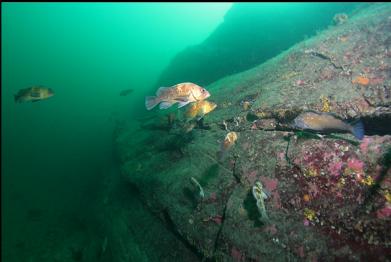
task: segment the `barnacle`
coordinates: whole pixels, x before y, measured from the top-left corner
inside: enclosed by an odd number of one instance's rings
[[[361,180],[362,183],[366,185],[370,186],[374,184],[374,181],[372,177],[371,176],[367,176],[367,177]]]
[[[391,194],[387,189],[384,195],[385,198],[388,203],[391,203]]]
[[[316,214],[314,210],[306,208],[304,210],[304,215],[306,218],[307,219],[311,221],[315,219],[316,218]]]
[[[265,112],[261,111],[259,112],[257,112],[256,115],[257,117],[262,118],[266,118],[271,115]]]
[[[304,176],[307,177],[314,177],[319,175],[318,170],[312,167],[309,167],[311,168],[306,169],[304,173]]]
[[[243,109],[244,110],[248,110],[250,106],[250,102],[246,101],[244,101],[242,105]]]
[[[321,111],[324,112],[330,112],[330,103],[327,97],[323,95],[321,95],[320,98],[322,102],[322,107]]]
[[[344,177],[341,177],[338,182],[337,185],[338,188],[342,188],[346,183],[346,181]]]
[[[345,13],[340,13],[336,14],[333,18],[333,21],[335,25],[340,25],[346,23],[348,20],[348,15]]]

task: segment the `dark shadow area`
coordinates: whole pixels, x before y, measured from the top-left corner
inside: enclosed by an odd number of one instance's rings
[[[254,227],[259,227],[264,225],[259,219],[260,214],[259,214],[255,199],[254,198],[252,194],[251,190],[250,190],[247,195],[244,201],[244,207],[247,212],[249,219],[254,222]]]
[[[200,178],[200,183],[202,186],[206,186],[210,181],[211,180],[217,177],[219,173],[219,166],[216,162],[216,164],[211,165],[206,171],[203,175],[201,179]]]
[[[186,188],[183,189],[183,194],[187,200],[191,203],[191,206],[193,210],[197,208],[198,202],[198,197],[195,195],[198,194],[194,191],[186,187]]]
[[[178,232],[177,228],[171,218],[167,210],[164,210],[163,213],[164,221],[168,230],[174,234],[177,238],[179,240],[189,249],[201,260],[204,261],[208,261],[197,248],[193,246]]]
[[[383,116],[373,117],[363,117],[362,120],[364,125],[365,131],[365,135],[391,135],[391,115],[388,115],[384,114]]]

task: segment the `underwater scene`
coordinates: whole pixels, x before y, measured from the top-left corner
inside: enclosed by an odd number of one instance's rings
[[[391,3],[234,3],[130,3],[1,3],[1,58],[2,62],[1,93],[1,175],[1,260],[9,262],[21,262],[232,261],[391,261]]]

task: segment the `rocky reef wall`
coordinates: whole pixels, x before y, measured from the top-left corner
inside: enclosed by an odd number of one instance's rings
[[[206,116],[202,123],[189,132],[181,130],[182,119],[160,116],[143,121],[138,128],[128,128],[124,125],[118,127],[116,135],[117,150],[121,160],[123,178],[138,189],[145,205],[176,235],[204,258],[220,261],[336,261],[388,261],[391,251],[391,119],[391,4],[375,4],[361,11],[341,25],[326,30],[317,36],[302,42],[262,64],[247,71],[220,79],[206,87],[211,93],[210,101],[217,103],[217,108]],[[289,123],[300,113],[309,110],[331,113],[346,120],[363,119],[366,135],[363,140],[357,140],[351,134],[337,133],[322,135],[292,129]],[[267,219],[260,217],[259,208],[253,194],[253,185],[258,181],[262,183],[266,197],[263,201]],[[228,132],[235,132],[239,138],[221,161],[216,157]]]

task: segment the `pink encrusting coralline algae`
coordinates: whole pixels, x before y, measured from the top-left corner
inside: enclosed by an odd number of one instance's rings
[[[217,200],[217,196],[215,192],[212,192],[210,195],[210,200],[212,201],[216,201]]]
[[[373,140],[369,137],[364,137],[361,143],[360,144],[360,149],[363,154],[366,154],[368,150],[368,147],[370,143]]]
[[[265,186],[266,190],[270,192],[271,194],[271,200],[272,206],[273,206],[278,209],[281,208],[281,201],[279,193],[277,189],[278,181],[279,180],[271,178],[264,176],[262,176],[259,178],[264,186]]]
[[[255,171],[252,171],[248,172],[245,176],[248,182],[251,184],[255,183],[255,182],[257,178],[257,171],[253,170]]]
[[[269,192],[270,192],[274,191],[277,187],[278,180],[276,179],[272,179],[268,177],[262,176],[261,175],[260,179],[263,184]]]
[[[222,222],[222,216],[221,215],[217,215],[211,218],[211,220],[215,222],[215,223],[220,225]]]
[[[363,171],[364,163],[364,162],[359,160],[355,158],[348,160],[347,165],[348,168],[358,172],[362,172]]]
[[[383,219],[387,218],[391,216],[391,204],[385,204],[387,205],[383,208],[377,211],[376,214],[378,218]]]
[[[343,162],[333,162],[329,164],[329,166],[328,171],[329,171],[331,175],[335,177],[340,175],[341,173],[342,168],[343,164]]]

